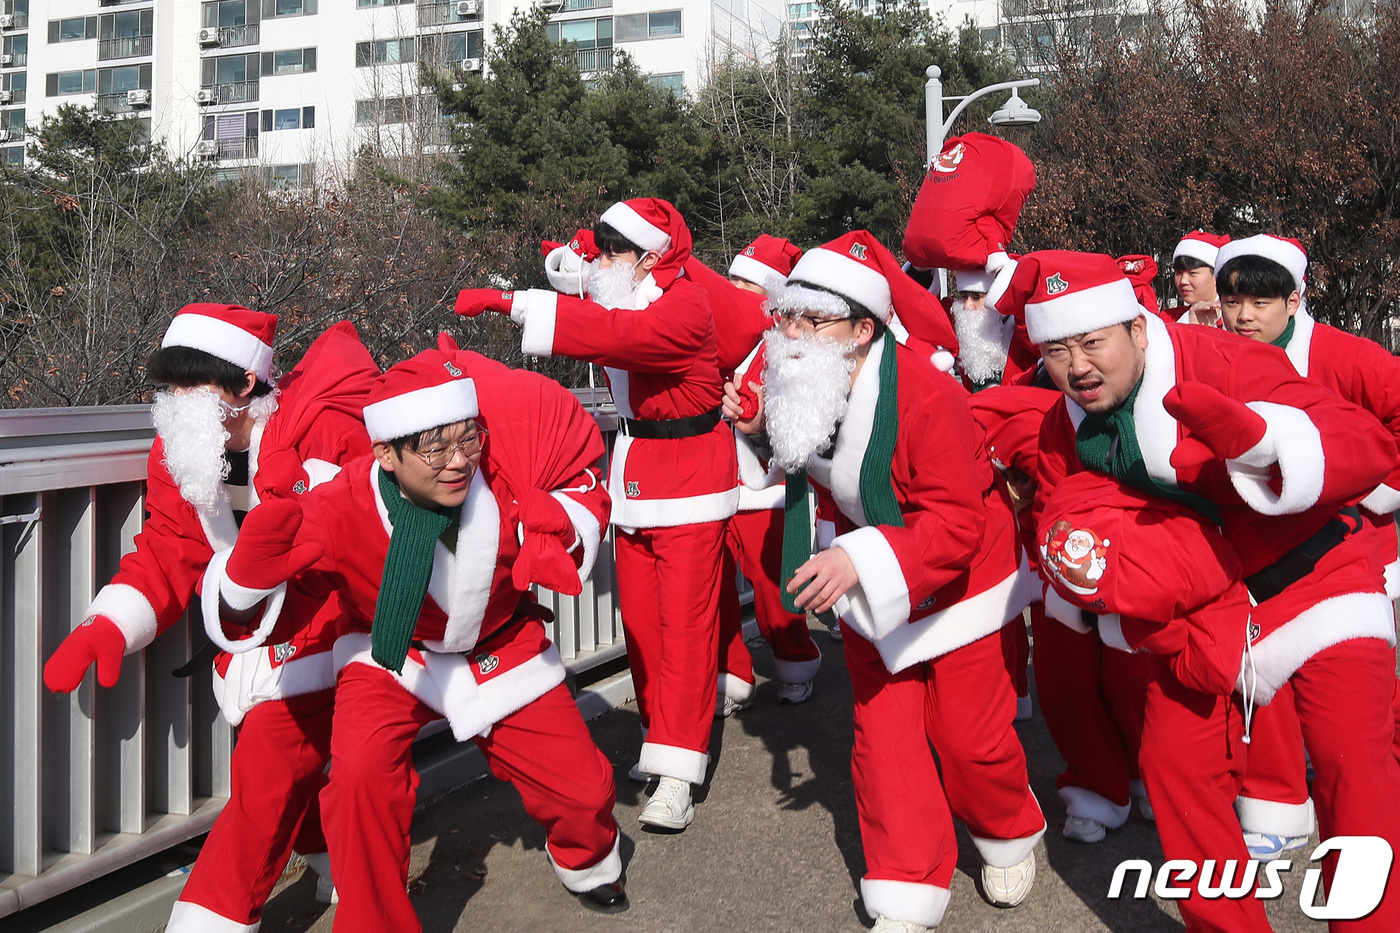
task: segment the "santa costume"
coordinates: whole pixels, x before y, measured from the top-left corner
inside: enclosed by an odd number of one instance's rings
[[[1313,828],[1312,804],[1308,792],[1300,726],[1292,702],[1292,691],[1286,688],[1256,716],[1250,770],[1237,806],[1245,831],[1258,834],[1260,845],[1276,841],[1291,849],[1305,843]],[[1378,344],[1314,320],[1303,301],[1275,345],[1282,347],[1298,374],[1316,381],[1373,414],[1396,438],[1400,440],[1400,361]],[[1386,597],[1392,601],[1400,597],[1400,576],[1394,511],[1400,507],[1400,465],[1398,461],[1389,476],[1359,503],[1362,516],[1374,530],[1384,565]],[[1219,250],[1217,270],[1238,256],[1257,256],[1274,261],[1289,271],[1301,298],[1306,295],[1307,256],[1298,241],[1264,234],[1228,243]]]
[[[522,352],[537,356],[566,356],[604,365],[620,421],[607,482],[613,498],[618,596],[645,738],[638,769],[665,778],[653,800],[667,805],[666,828],[681,829],[693,819],[689,785],[705,781],[715,699],[717,639],[725,525],[738,506],[737,469],[732,431],[721,420],[722,387],[711,308],[705,291],[681,275],[691,250],[691,236],[678,211],[664,199],[642,198],[613,204],[599,219],[640,249],[643,257],[660,257],[645,278],[620,294],[603,294],[603,280],[619,266],[594,270],[588,288],[609,305],[543,290],[504,293],[478,289],[461,292],[456,311],[469,316],[489,310],[508,315],[522,326]],[[640,818],[649,824],[660,815],[649,805]]]
[[[316,340],[273,392],[253,400],[249,411],[254,420],[245,469],[230,473],[206,490],[176,482],[166,458],[188,452],[189,438],[177,438],[169,451],[160,430],[149,455],[146,501],[148,516],[113,581],[97,593],[85,620],[49,660],[44,676],[51,689],[72,691],[95,658],[103,686],[115,686],[121,655],[140,651],[181,619],[215,551],[233,546],[242,516],[261,501],[299,498],[369,448],[359,412],[378,370],[349,322],[334,326]],[[288,588],[286,614],[295,623],[280,630],[262,651],[237,655],[220,652],[214,658],[214,691],[225,719],[238,730],[231,762],[231,796],[212,828],[171,915],[167,930],[248,933],[259,928],[261,911],[293,849],[310,858],[323,879],[319,894],[329,902],[331,887],[317,800],[329,755],[334,676],[330,650],[339,613],[336,602],[310,592],[297,580]],[[207,303],[186,306],[172,320],[161,346],[196,349],[256,375],[261,383],[273,385],[272,348],[278,317],[236,306]],[[222,446],[228,434],[215,424],[209,442]]]
[[[1023,900],[1034,880],[1034,847],[1044,832],[1044,818],[1027,782],[1025,756],[1013,727],[1017,701],[1005,669],[1014,649],[1008,623],[1018,619],[1028,600],[1016,562],[1013,524],[1003,488],[979,448],[979,431],[968,410],[966,390],[879,328],[852,383],[833,383],[847,402],[833,441],[810,455],[783,453],[779,416],[785,408],[807,408],[806,396],[821,391],[803,379],[795,392],[774,392],[788,364],[805,369],[806,344],[777,331],[769,338],[766,423],[776,459],[801,455],[820,498],[834,504],[835,534],[829,545],[848,556],[858,581],[836,602],[854,694],[853,781],[867,867],[860,889],[867,914],[930,928],[942,920],[957,859],[953,814],[965,822],[984,861],[983,880],[989,899],[1009,907]],[[818,309],[837,316],[859,305],[887,322],[893,312],[922,314],[916,304],[933,300],[868,232],[858,230],[803,255],[775,307],[794,315]],[[806,495],[789,495],[783,580],[810,554]],[[791,356],[775,370],[775,347]],[[789,468],[789,493],[799,479]]]
[[[1143,777],[1154,807],[1164,858],[1201,866],[1203,884],[1238,884],[1253,870],[1232,805],[1250,762],[1243,705],[1233,694],[1241,670],[1251,607],[1239,560],[1216,526],[1182,503],[1147,495],[1104,474],[1085,471],[1066,478],[1046,497],[1039,534],[1043,573],[1058,603],[1067,609],[1060,615],[1074,620],[1075,629],[1100,641],[1107,651],[1144,657],[1149,667],[1141,751]],[[1270,930],[1262,902],[1255,898],[1203,898],[1193,883],[1188,897],[1176,901],[1190,933],[1241,933]]]
[[[425,723],[444,717],[458,741],[474,741],[497,777],[514,783],[530,816],[546,828],[546,853],[564,887],[581,896],[613,887],[613,910],[626,907],[618,881],[621,871],[611,766],[594,743],[565,684],[565,668],[544,627],[545,610],[529,596],[532,583],[576,595],[596,556],[610,503],[598,477],[603,444],[595,423],[566,389],[537,374],[513,370],[442,340],[439,345],[387,370],[369,394],[364,418],[377,455],[357,460],[283,514],[251,513],[260,535],[216,556],[205,579],[205,619],[212,638],[223,639],[219,603],[240,611],[264,606],[255,631],[228,646],[254,650],[278,623],[281,565],[308,564],[300,579],[339,599],[346,619],[333,651],[338,674],[330,778],[321,800],[340,899],[334,926],[337,931],[414,931],[422,929],[405,889],[417,782],[410,746]],[[390,440],[473,420],[487,434],[460,507],[429,509],[413,504],[384,466]]]
[[[1184,235],[1175,248],[1172,256],[1174,268],[1178,259],[1185,257],[1201,262],[1213,271],[1219,268],[1219,250],[1232,240],[1228,235],[1211,233],[1198,229]],[[1196,323],[1191,320],[1190,303],[1181,301],[1178,295],[1178,303],[1157,313],[1168,323],[1175,322],[1185,324]],[[1224,329],[1223,318],[1218,318],[1213,326]]]
[[[1371,414],[1297,374],[1283,352],[1214,329],[1166,324],[1143,312],[1115,265],[1106,267],[1093,254],[1052,253],[1023,256],[1038,284],[1026,307],[1028,333],[1041,345],[1129,322],[1141,331],[1143,368],[1140,380],[1124,405],[1107,416],[1090,417],[1069,398],[1048,413],[1042,431],[1037,509],[1066,476],[1089,469],[1110,474],[1144,492],[1184,501],[1217,524],[1240,559],[1252,599],[1252,665],[1241,680],[1246,710],[1265,703],[1290,684],[1317,776],[1313,790],[1322,836],[1372,835],[1400,843],[1400,769],[1392,755],[1395,632],[1373,535],[1348,508],[1391,475],[1397,456],[1395,441]],[[1395,929],[1400,922],[1400,896],[1393,896],[1356,929]],[[1336,862],[1324,861],[1326,878]]]

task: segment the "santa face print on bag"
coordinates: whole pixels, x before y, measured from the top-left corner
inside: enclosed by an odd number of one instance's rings
[[[1048,532],[1041,548],[1042,566],[1067,588],[1080,596],[1091,596],[1097,593],[1107,566],[1107,557],[1110,540],[1100,538],[1092,529],[1076,528],[1067,521],[1060,520]]]

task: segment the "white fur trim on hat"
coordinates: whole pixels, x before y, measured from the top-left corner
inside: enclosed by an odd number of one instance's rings
[[[799,261],[788,279],[791,284],[806,284],[828,289],[861,305],[886,323],[890,320],[893,306],[890,285],[884,274],[834,250],[818,247],[807,251]]]
[[[405,393],[365,406],[364,419],[369,435],[373,440],[386,441],[418,433],[425,430],[477,418],[479,410],[473,381],[469,379],[456,379],[451,381]]]
[[[1143,314],[1143,307],[1137,300],[1130,281],[1124,278],[1110,281],[1075,292],[1067,293],[1039,303],[1028,303],[1026,307],[1026,324],[1031,343],[1041,344],[1095,331],[1112,325],[1131,321]]]
[[[663,255],[671,247],[671,236],[668,232],[659,228],[644,218],[626,202],[617,202],[607,209],[600,217],[601,222],[607,223],[629,240],[646,251],[654,251]]]
[[[1252,255],[1271,260],[1283,266],[1292,275],[1296,289],[1302,295],[1305,289],[1305,278],[1308,261],[1306,253],[1292,243],[1280,238],[1264,234],[1260,234],[1243,239],[1231,241],[1220,248],[1218,269],[1230,260],[1241,256]]]
[[[728,274],[767,288],[770,280],[776,278],[780,284],[785,284],[787,280],[779,271],[752,257],[740,254],[735,256],[728,270]]]
[[[205,315],[187,313],[175,315],[167,329],[161,343],[162,349],[174,346],[186,347],[202,351],[253,373],[264,383],[270,382],[273,348],[249,332],[229,322]]]
[[[1173,254],[1173,262],[1177,257],[1185,256],[1197,259],[1213,269],[1217,267],[1217,258],[1221,247],[1215,247],[1204,241],[1190,237],[1180,240]]]
[[[996,274],[982,269],[978,270],[954,270],[957,292],[979,292],[984,294],[990,291],[992,283]]]

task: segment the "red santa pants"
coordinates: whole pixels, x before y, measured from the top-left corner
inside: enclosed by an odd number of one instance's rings
[[[1236,805],[1242,830],[1284,837],[1309,835],[1312,831],[1313,815],[1310,807],[1302,729],[1295,707],[1291,684],[1285,684],[1266,706],[1255,708],[1252,718],[1249,767]]]
[[[715,704],[723,541],[726,521],[718,521],[667,528],[641,529],[631,533],[617,533],[615,546],[619,601],[627,642],[627,651],[646,739],[643,745],[641,767],[651,773],[696,783],[704,782]]]
[[[1139,775],[1137,761],[1142,732],[1145,694],[1150,658],[1105,647],[1095,632],[1079,633],[1046,615],[1043,603],[1032,603],[1033,662],[1042,715],[1067,768],[1056,781],[1072,815],[1098,820],[1113,828],[1123,824],[1131,798],[1131,781]]]
[[[231,796],[207,837],[179,900],[199,906],[226,920],[230,930],[256,923],[293,849],[307,855],[326,851],[317,797],[325,782],[325,767],[329,759],[334,690],[322,690],[310,694],[261,702],[248,712],[239,727],[231,762]],[[218,921],[206,916],[198,924],[205,929]]]
[[[927,886],[947,892],[959,854],[951,816],[955,814],[966,824],[986,862],[1005,868],[1020,862],[1033,848],[1046,824],[1029,786],[1025,755],[1013,725],[1017,699],[1004,670],[1015,645],[1007,627],[936,659],[890,674],[874,646],[849,626],[844,626],[844,649],[854,694],[854,737],[852,773],[867,870],[862,887],[867,911],[934,926],[938,919],[899,909],[930,902],[911,886]],[[872,898],[872,889],[879,887],[883,899]],[[870,881],[899,883],[872,886]]]
[[[1165,860],[1186,859],[1199,867],[1211,859],[1215,864],[1209,883],[1220,886],[1226,872],[1232,872],[1232,885],[1238,885],[1251,862],[1233,806],[1248,764],[1252,767],[1252,746],[1243,743],[1243,713],[1236,698],[1215,696],[1194,691],[1181,684],[1163,659],[1149,657],[1149,678],[1145,692],[1144,723],[1140,761]],[[1247,933],[1271,930],[1262,902],[1255,897],[1202,899],[1197,890],[1198,877],[1191,879],[1191,896],[1176,901],[1189,933]]]
[[[810,633],[805,614],[784,610],[777,581],[781,573],[783,524],[783,512],[775,509],[738,512],[730,519],[726,535],[725,560],[721,582],[719,671],[750,685],[754,683],[752,658],[742,636],[742,616],[735,577],[739,568],[753,588],[755,617],[762,636],[772,649],[779,680],[786,683],[802,683],[815,677],[822,656]]]
[[[406,891],[411,846],[410,831],[419,777],[411,762],[411,746],[421,727],[439,716],[400,685],[389,672],[363,663],[350,663],[340,673],[336,689],[331,776],[321,800],[339,902],[334,921],[334,930],[409,933],[422,929]],[[556,867],[576,872],[599,864],[612,853],[619,832],[611,812],[616,797],[611,765],[595,745],[566,687],[562,684],[494,725],[488,737],[474,737],[495,776],[516,786],[528,815],[545,828],[547,853]]]

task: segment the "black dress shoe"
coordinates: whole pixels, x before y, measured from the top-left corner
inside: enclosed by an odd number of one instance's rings
[[[586,908],[603,913],[619,913],[630,909],[630,903],[623,887],[620,883],[615,882],[601,885],[592,889],[577,894],[578,899]]]

